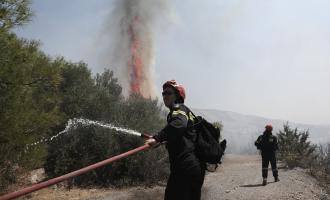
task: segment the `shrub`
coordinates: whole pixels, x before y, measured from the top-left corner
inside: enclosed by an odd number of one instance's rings
[[[315,154],[316,146],[312,144],[307,140],[309,136],[309,131],[298,131],[298,128],[292,129],[287,122],[286,124],[283,125],[283,130],[280,130],[278,134],[277,134],[279,146],[279,159],[285,162],[289,168],[293,168],[298,166],[304,168],[309,167],[316,158]]]
[[[311,175],[315,177],[320,183],[323,187],[324,185],[330,194],[330,191],[330,145],[330,141],[328,144],[324,145],[319,145],[317,149],[317,156],[310,169],[310,171]]]

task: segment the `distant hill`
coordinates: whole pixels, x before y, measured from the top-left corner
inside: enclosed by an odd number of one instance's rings
[[[246,115],[238,113],[227,111],[216,110],[210,109],[193,109],[196,115],[202,115],[208,120],[212,122],[217,121],[221,121],[224,126],[223,133],[222,131],[223,138],[225,138],[229,141],[228,148],[228,152],[233,153],[244,153],[248,154],[257,152],[254,146],[254,142],[258,136],[264,131],[264,126],[270,122],[274,127],[273,133],[277,133],[283,126],[287,121],[286,120],[274,119],[250,115]],[[309,130],[310,134],[310,141],[316,144],[326,143],[326,142],[330,141],[330,125],[316,125],[296,123],[289,121],[289,125],[294,128],[298,128],[300,130]]]

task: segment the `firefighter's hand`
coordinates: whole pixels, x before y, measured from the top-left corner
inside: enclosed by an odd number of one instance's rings
[[[149,138],[151,139],[147,139],[145,142],[145,144],[146,144],[152,147],[156,147],[158,145],[156,144],[160,144],[153,138]]]

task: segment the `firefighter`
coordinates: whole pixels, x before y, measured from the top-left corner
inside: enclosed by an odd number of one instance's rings
[[[185,96],[185,90],[183,85],[179,84],[174,80],[164,82],[162,95],[164,103],[170,112],[167,117],[167,125],[157,134],[153,138],[146,141],[146,143],[152,146],[158,143],[166,142],[166,147],[168,151],[170,163],[170,174],[165,191],[165,200],[200,200],[201,196],[201,190],[204,180],[206,164],[199,161],[194,151],[194,142],[196,138],[196,134],[189,128],[194,122],[194,118],[189,108],[184,105]]]
[[[262,161],[262,174],[263,180],[262,185],[267,185],[268,168],[269,162],[270,162],[275,182],[279,182],[276,156],[276,152],[278,149],[278,142],[276,136],[272,135],[272,131],[273,129],[272,125],[269,124],[265,126],[265,130],[263,134],[259,136],[255,143],[255,146],[261,151]]]

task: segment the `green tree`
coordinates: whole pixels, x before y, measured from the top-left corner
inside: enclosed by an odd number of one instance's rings
[[[308,140],[309,134],[309,130],[303,131],[298,131],[298,128],[292,129],[287,122],[286,124],[283,125],[283,130],[280,130],[278,134],[277,133],[279,148],[279,159],[283,161],[287,164],[289,168],[298,167],[296,166],[305,167],[309,167],[314,159],[315,159],[315,155],[316,145],[311,144]]]
[[[92,97],[92,101],[89,104],[88,108],[89,118],[91,119],[111,121],[117,121],[117,113],[120,113],[120,104],[123,99],[121,86],[118,83],[118,79],[114,77],[113,72],[109,70],[105,70],[102,74],[96,74],[94,79],[95,85],[95,90]]]
[[[61,97],[61,101],[60,108],[61,112],[65,114],[65,121],[72,118],[81,117],[89,117],[89,112],[88,108],[92,101],[95,90],[94,80],[93,79],[91,73],[86,64],[82,62],[76,63],[71,63],[66,61],[62,58],[58,58],[55,62],[61,69],[61,75],[63,79],[59,87],[59,94]]]
[[[30,8],[30,0],[0,0],[0,29],[5,29],[7,30],[16,26],[20,26],[28,22],[32,16],[32,12]]]
[[[0,177],[8,176],[12,173],[8,172],[14,164],[29,166],[34,163],[39,164],[35,158],[42,157],[40,149],[36,148],[24,153],[27,144],[42,138],[49,132],[49,128],[59,123],[60,117],[58,106],[60,100],[57,95],[59,85],[61,81],[60,70],[51,60],[39,50],[39,46],[37,42],[17,38],[15,34],[10,33],[6,31],[0,31],[0,113],[0,164],[1,172]],[[0,181],[2,185],[8,180],[14,180],[6,178],[6,180]],[[31,156],[34,152],[40,155]]]

